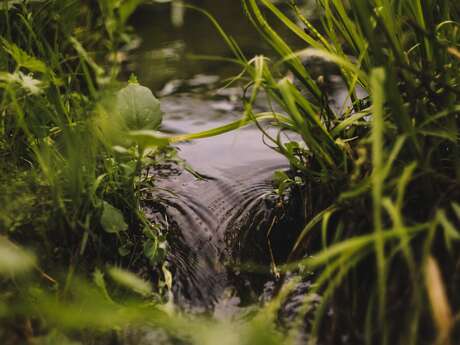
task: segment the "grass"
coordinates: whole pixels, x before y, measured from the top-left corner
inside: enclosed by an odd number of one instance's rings
[[[304,181],[304,194],[309,206],[307,224],[296,240],[286,270],[301,266],[316,273],[311,293],[323,295],[312,329],[312,336],[322,342],[336,343],[345,332],[356,342],[375,343],[447,343],[456,336],[457,282],[452,278],[458,264],[459,214],[459,116],[459,6],[450,1],[427,2],[415,1],[353,1],[317,0],[320,23],[312,23],[294,1],[290,2],[296,21],[283,13],[269,0],[243,0],[244,10],[262,36],[279,55],[280,60],[273,62],[264,57],[243,59],[231,37],[224,38],[234,48],[236,63],[244,66],[244,76],[256,94],[262,88],[270,103],[276,103],[284,112],[278,136],[270,138],[290,161],[293,172]],[[315,57],[337,65],[341,81],[348,89],[348,100],[337,114],[327,101],[333,97],[324,85],[324,76],[314,76],[304,62]],[[275,30],[267,19],[268,12],[303,42],[305,49],[295,52]],[[302,142],[282,139],[285,129],[299,133]],[[246,101],[246,116],[250,118],[254,96]],[[279,72],[283,66],[295,76],[295,81]],[[325,310],[334,310],[334,317],[327,317]]]
[[[293,0],[290,4],[297,20],[291,19],[268,0],[242,0],[243,6],[248,16],[263,37],[281,57],[274,63],[262,55],[249,59],[211,16],[205,11],[235,55],[233,62],[241,66],[243,71],[235,80],[246,80],[249,92],[245,100],[245,113],[241,120],[214,130],[189,136],[164,139],[170,141],[213,135],[256,121],[265,135],[290,162],[294,176],[277,174],[280,186],[299,186],[291,181],[302,181],[307,215],[305,227],[293,244],[289,262],[282,268],[288,270],[299,269],[315,274],[311,291],[305,297],[305,310],[315,294],[321,294],[322,300],[315,314],[310,336],[320,342],[337,343],[345,334],[358,343],[447,343],[456,337],[457,284],[455,279],[445,279],[455,274],[458,262],[459,190],[458,127],[459,97],[459,7],[451,2],[389,1],[350,1],[318,0],[320,24],[311,22]],[[306,65],[311,58],[319,58],[338,66],[341,82],[348,90],[348,97],[338,113],[328,101],[334,97],[324,85],[325,75],[315,75]],[[295,52],[272,27],[267,18],[267,13],[281,22],[304,43],[305,49]],[[253,114],[252,106],[262,89],[269,104],[277,104],[282,111]],[[280,128],[279,135],[270,137],[259,117]],[[286,130],[296,132],[302,140],[294,142],[282,136]],[[139,133],[151,145],[159,144],[156,134]],[[288,69],[296,79],[284,76]]]
[[[162,230],[148,222],[140,206],[140,188],[150,183],[141,172],[144,165],[159,161],[163,155],[170,156],[170,148],[147,151],[135,142],[115,140],[133,130],[157,128],[161,119],[159,104],[149,90],[132,81],[128,86],[117,81],[120,65],[115,58],[118,49],[130,39],[131,32],[125,22],[141,1],[126,1],[121,4],[110,0],[97,2],[65,0],[61,1],[9,1],[0,3],[0,165],[2,192],[0,196],[0,229],[1,287],[0,340],[7,342],[30,342],[41,334],[48,334],[51,342],[62,343],[60,338],[54,339],[54,333],[69,328],[83,329],[90,324],[93,330],[100,327],[102,313],[82,322],[88,315],[72,314],[73,295],[95,300],[95,309],[108,307],[106,301],[98,298],[94,288],[85,284],[97,267],[118,266],[134,270],[143,266],[151,268],[149,272],[159,283],[164,280],[161,264],[165,256]],[[104,291],[102,272],[95,283]],[[162,297],[151,292],[152,301],[160,301]],[[139,115],[138,107],[150,110]],[[123,282],[119,273],[114,279]],[[110,119],[111,127],[104,126]],[[66,315],[66,304],[70,309]]]

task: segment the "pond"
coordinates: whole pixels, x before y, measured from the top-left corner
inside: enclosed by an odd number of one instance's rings
[[[212,310],[231,297],[233,307],[238,306],[243,298],[247,301],[255,282],[261,292],[260,278],[241,274],[234,266],[242,260],[243,238],[251,238],[250,232],[261,227],[268,227],[277,220],[273,235],[286,238],[287,229],[293,235],[302,222],[295,219],[280,220],[276,214],[276,199],[272,178],[275,171],[290,169],[286,158],[267,145],[260,130],[255,125],[212,138],[202,139],[177,145],[179,156],[205,179],[200,179],[185,170],[165,178],[157,177],[157,190],[152,192],[152,199],[159,198],[166,206],[166,216],[160,212],[151,215],[152,221],[170,224],[170,252],[168,260],[174,273],[173,286],[175,302],[184,308],[192,308],[196,311]],[[150,87],[161,100],[164,117],[161,130],[172,133],[190,133],[220,126],[240,118],[243,114],[241,85],[235,84],[224,87],[227,80],[240,72],[239,66],[230,63],[201,60],[193,57],[198,55],[232,57],[230,50],[209,19],[202,13],[194,9],[186,8],[178,22],[170,16],[176,13],[170,3],[144,6],[134,15],[132,22],[139,37],[138,46],[130,55],[126,67],[127,73],[134,72],[141,83]],[[196,1],[192,4],[210,12],[219,23],[238,43],[248,58],[260,54],[273,57],[271,49],[266,45],[245,15],[240,1],[221,0],[217,1]],[[246,254],[247,258],[266,260],[272,244],[264,238]],[[256,102],[257,112],[271,109],[263,98]],[[294,47],[297,42],[280,27],[279,31],[291,40]],[[147,204],[147,209],[155,207]]]
[[[143,7],[133,18],[132,22],[141,39],[139,48],[135,50],[126,68],[137,75],[141,83],[151,88],[162,101],[162,108],[165,113],[162,129],[171,132],[195,132],[221,125],[239,118],[243,112],[241,99],[242,87],[233,85],[224,89],[225,80],[241,72],[240,68],[231,63],[213,62],[192,58],[199,55],[222,57],[232,57],[230,50],[209,19],[204,14],[192,9],[184,9],[182,26],[175,27],[171,18],[171,4],[158,4]],[[185,159],[196,169],[209,175],[211,169],[228,167],[250,163],[254,161],[280,157],[263,144],[260,132],[254,128],[244,130],[212,138],[181,145],[181,156]],[[210,12],[225,30],[236,40],[248,57],[258,54],[270,54],[270,49],[261,39],[246,16],[239,1],[229,0],[219,1],[196,1],[192,4]]]
[[[231,77],[240,70],[227,63],[206,61],[190,58],[195,55],[204,55],[220,57],[233,57],[230,50],[210,20],[202,13],[196,10],[188,8],[184,9],[182,14],[183,18],[178,25],[173,22],[174,10],[168,2],[163,4],[145,5],[136,12],[132,19],[132,24],[141,39],[141,44],[132,57],[134,61],[129,67],[136,72],[143,83],[154,90],[159,91],[169,82],[173,80],[190,80],[189,86],[216,82],[215,77]],[[187,2],[210,13],[231,37],[232,36],[248,57],[258,54],[271,54],[271,50],[260,37],[258,33],[244,13],[241,2],[237,0],[196,0]],[[280,26],[279,30],[282,35],[287,30]],[[208,77],[196,78],[197,75],[205,75]]]
[[[232,260],[228,244],[229,233],[240,232],[247,218],[262,201],[273,196],[272,175],[276,170],[289,168],[285,158],[263,143],[262,133],[253,125],[241,130],[214,137],[181,144],[177,146],[181,158],[206,179],[198,179],[186,171],[157,181],[157,187],[169,193],[160,193],[163,203],[168,204],[167,215],[176,225],[174,239],[170,241],[171,253],[169,258],[174,270],[174,291],[176,303],[202,310],[212,308],[224,296],[228,296],[228,291],[246,282],[235,282],[235,273],[228,263]],[[166,4],[143,7],[132,19],[140,38],[140,44],[130,57],[127,68],[137,75],[141,83],[153,89],[160,98],[164,115],[162,130],[174,133],[185,133],[196,132],[222,125],[240,118],[243,112],[241,97],[242,89],[240,85],[232,85],[222,89],[226,79],[241,72],[233,64],[192,59],[190,55],[206,55],[230,57],[231,52],[208,18],[196,10],[186,8],[181,27],[175,27],[171,19],[171,6]],[[226,0],[222,1],[196,1],[196,5],[211,12],[222,26],[230,29],[229,33],[236,39],[249,56],[269,52],[244,14],[239,1]]]

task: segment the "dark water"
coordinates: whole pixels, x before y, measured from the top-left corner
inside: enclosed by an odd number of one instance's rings
[[[269,266],[270,241],[264,235],[275,219],[277,224],[273,232],[280,240],[276,245],[286,240],[295,227],[301,226],[294,217],[279,217],[277,211],[278,198],[273,192],[272,175],[277,170],[287,170],[289,166],[285,158],[264,144],[262,134],[256,127],[250,127],[215,137],[177,145],[179,155],[197,172],[207,178],[201,179],[183,170],[164,178],[158,177],[155,190],[151,191],[151,197],[165,206],[165,212],[149,212],[152,220],[167,223],[170,229],[169,261],[174,275],[173,280],[174,302],[182,308],[226,314],[236,310],[244,304],[258,300],[266,276],[249,275],[239,271],[237,265],[246,259],[260,261]],[[126,69],[135,73],[142,84],[150,87],[161,100],[164,116],[162,130],[172,133],[187,133],[201,131],[228,123],[241,117],[243,110],[241,106],[242,89],[238,86],[223,88],[225,78],[236,75],[240,71],[231,64],[192,60],[190,54],[222,56],[231,57],[231,53],[208,19],[198,12],[188,9],[184,12],[182,27],[172,25],[170,4],[143,6],[134,17],[132,23],[140,37],[137,48],[130,52]],[[192,3],[211,12],[227,32],[234,37],[248,57],[258,54],[270,55],[271,51],[263,42],[244,14],[239,0],[200,0]],[[255,106],[260,110],[270,109],[261,98]],[[146,203],[147,212],[155,209],[154,204]]]
[[[285,162],[278,160],[272,160],[224,169],[219,172],[215,170],[210,178],[205,180],[197,180],[185,171],[179,176],[158,181],[160,187],[173,191],[174,195],[159,192],[162,203],[167,205],[167,214],[170,220],[170,260],[175,279],[173,291],[177,305],[197,311],[211,311],[215,304],[229,296],[248,299],[252,283],[235,268],[238,261],[235,249],[241,237],[253,226],[251,217],[258,217],[260,222],[271,223],[271,212],[266,209],[266,204],[273,204],[272,200],[276,199],[270,179],[274,170],[286,168]]]
[[[199,75],[226,77],[234,76],[239,69],[231,64],[194,59],[190,56],[199,55],[205,55],[223,57],[233,57],[231,51],[208,18],[198,11],[191,9],[185,9],[183,15],[183,21],[181,26],[175,26],[172,17],[173,10],[169,3],[145,6],[136,12],[131,21],[142,40],[140,46],[134,53],[132,63],[128,64],[128,68],[136,72],[141,82],[156,92],[160,91],[166,83],[175,80],[190,80]],[[233,37],[246,55],[252,57],[257,54],[271,55],[271,50],[260,38],[258,33],[244,13],[240,0],[190,0],[185,3],[196,6],[210,13],[229,35]],[[274,25],[281,33],[285,33],[285,27]],[[286,33],[286,37],[293,38]],[[199,80],[194,81],[200,85]]]
[[[270,213],[265,206],[275,199],[271,177],[276,170],[287,169],[288,165],[284,157],[265,145],[260,131],[252,126],[216,137],[178,145],[179,155],[195,170],[208,178],[200,180],[186,171],[156,181],[158,189],[151,192],[166,206],[166,215],[170,230],[170,252],[169,259],[174,276],[173,283],[175,303],[182,307],[197,310],[211,310],[230,299],[232,307],[238,307],[242,299],[248,299],[249,283],[235,268],[235,249],[242,234],[250,227],[254,217],[258,217],[259,222],[269,222]],[[222,89],[223,79],[234,75],[240,71],[230,64],[204,62],[189,59],[190,54],[230,56],[230,51],[207,18],[198,12],[187,9],[184,15],[182,27],[175,27],[171,21],[171,6],[166,4],[143,7],[132,20],[141,39],[139,47],[130,54],[127,69],[135,72],[140,82],[148,86],[160,97],[164,113],[163,130],[174,133],[196,132],[222,125],[241,117],[241,88],[237,86]],[[193,2],[214,15],[222,26],[236,39],[248,56],[270,52],[245,16],[238,0],[213,0]],[[153,220],[165,222],[164,215],[152,215]]]

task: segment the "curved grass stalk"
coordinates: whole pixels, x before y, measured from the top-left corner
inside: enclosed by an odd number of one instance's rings
[[[264,34],[267,40],[280,55],[281,56],[291,55],[292,51],[288,44],[275,32],[263,15],[258,5],[256,0],[243,0],[248,15],[253,22]],[[310,92],[314,95],[317,100],[321,102],[321,92],[309,73],[302,64],[299,59],[294,59],[288,62],[294,73]]]
[[[363,111],[356,113],[355,113],[339,122],[339,124],[332,129],[330,133],[331,133],[332,137],[336,138],[340,136],[343,133],[341,132],[352,126],[357,124],[357,122],[361,120],[367,116],[370,116],[370,110],[368,107],[367,111]]]
[[[292,249],[291,248],[291,252],[290,256],[292,257],[299,248],[303,241],[313,228],[323,219],[326,214],[330,214],[335,212],[339,210],[338,206],[333,205],[316,214],[308,223],[297,238],[295,243]]]
[[[334,47],[328,43],[324,37],[315,29],[313,25],[309,24],[308,28],[313,31],[313,32],[316,37],[314,37],[308,34],[303,30],[295,23],[291,20],[282,12],[269,0],[259,0],[264,5],[290,30],[297,36],[305,42],[311,46],[318,49],[322,49],[333,50]],[[301,17],[305,23],[310,23],[303,17]]]
[[[244,62],[248,62],[244,54],[234,39],[226,33],[224,29],[220,25],[214,17],[207,11],[195,6],[191,5],[182,5],[185,7],[194,10],[203,14],[210,20],[213,25],[218,31],[221,36],[225,41],[228,46],[232,51],[236,58]]]
[[[187,141],[212,137],[229,132],[253,123],[255,120],[260,121],[273,120],[290,125],[291,121],[282,114],[267,112],[269,113],[260,113],[254,116],[254,118],[244,118],[219,127],[195,133],[185,134],[173,136],[164,136],[156,131],[148,130],[130,131],[128,135],[133,140],[137,142],[143,147],[156,146],[162,146]]]
[[[278,87],[288,111],[295,125],[307,146],[318,158],[319,163],[325,167],[327,166],[332,167],[336,165],[335,158],[336,153],[332,150],[336,149],[336,144],[328,136],[321,138],[320,136],[316,137],[313,133],[313,128],[312,123],[307,122],[305,117],[302,116],[297,106],[299,98],[299,94],[297,90],[289,81],[288,79],[284,78],[278,83]],[[315,114],[309,106],[307,109],[303,108],[313,121],[315,123]],[[304,99],[300,94],[300,99],[304,101]],[[309,103],[304,102],[304,106]]]
[[[376,244],[395,239],[400,238],[400,231],[393,229],[383,231],[382,235],[375,233],[353,237],[333,245],[321,251],[316,255],[295,262],[280,266],[280,269],[286,271],[294,269],[298,264],[302,265],[307,269],[316,269],[325,265],[332,260],[332,259],[341,255],[345,252],[356,252],[369,246],[376,246]],[[406,233],[414,235],[428,228],[428,224],[423,223],[408,227],[407,226]]]
[[[325,249],[319,254],[320,258],[311,257],[297,262],[307,269],[313,270],[323,268],[320,274],[315,278],[313,287],[305,297],[297,319],[303,318],[304,312],[310,308],[309,295],[316,294],[321,294],[321,303],[315,314],[312,333],[314,336],[318,335],[319,327],[329,300],[342,281],[350,271],[352,269],[365,258],[373,253],[373,242],[377,241],[378,237],[374,234],[370,236],[366,235],[353,239],[349,239]],[[400,230],[395,228],[392,230],[385,231],[385,241],[397,240],[400,236]],[[428,224],[422,224],[408,229],[408,234],[411,238],[422,231],[428,228]],[[400,246],[396,247],[388,257],[392,257],[401,250],[405,250],[402,242]],[[282,270],[292,270],[291,264],[281,267]],[[300,321],[298,323],[300,328]]]

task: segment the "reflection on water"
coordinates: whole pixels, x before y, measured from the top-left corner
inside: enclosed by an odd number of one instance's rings
[[[230,50],[209,19],[203,14],[195,10],[185,9],[182,20],[177,19],[177,13],[171,21],[171,3],[165,3],[161,4],[145,5],[133,16],[131,23],[135,28],[137,33],[142,39],[142,44],[134,53],[132,61],[128,66],[129,70],[136,72],[141,82],[156,91],[160,90],[164,84],[172,79],[188,79],[197,74],[217,75],[229,77],[239,71],[235,66],[218,62],[200,61],[187,58],[192,55],[207,55],[233,57]],[[236,40],[244,52],[250,57],[257,54],[270,54],[270,49],[263,41],[249,20],[244,13],[240,0],[194,0],[186,2],[208,11],[215,17],[224,30]]]
[[[237,119],[243,112],[241,99],[242,91],[239,87],[221,89],[223,78],[231,77],[240,72],[240,67],[230,63],[204,61],[190,58],[191,55],[207,55],[225,57],[232,57],[232,53],[209,19],[201,12],[187,8],[183,14],[183,19],[171,20],[171,3],[145,5],[133,16],[132,23],[141,40],[141,44],[129,54],[128,71],[134,71],[142,84],[150,87],[155,94],[161,98],[162,108],[165,114],[162,130],[178,133],[183,132],[195,132],[215,127]],[[264,145],[260,131],[253,127],[240,131],[226,134],[215,138],[206,139],[179,145],[181,157],[188,161],[194,168],[207,175],[216,170],[253,161],[269,159],[284,159],[275,152]],[[189,2],[213,15],[219,23],[238,43],[248,57],[258,54],[270,54],[271,50],[260,38],[259,34],[244,13],[240,0],[197,0]],[[264,105],[260,104],[259,109],[265,109]]]

